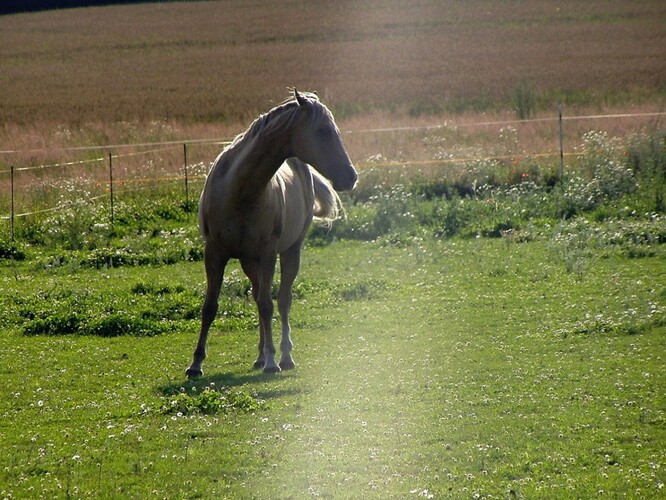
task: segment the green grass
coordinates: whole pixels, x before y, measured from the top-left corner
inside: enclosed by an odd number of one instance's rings
[[[619,250],[591,250],[583,275],[569,272],[563,259],[553,252],[554,239],[520,243],[507,239],[424,240],[397,247],[368,242],[339,242],[322,248],[308,247],[293,309],[297,370],[271,377],[251,370],[256,340],[253,324],[229,330],[222,316],[215,322],[204,378],[190,383],[183,375],[196,339],[197,319],[178,320],[169,332],[150,337],[122,336],[110,338],[83,335],[25,336],[20,321],[4,320],[1,338],[3,388],[0,403],[3,457],[0,461],[0,490],[5,496],[198,497],[304,498],[315,494],[337,498],[359,495],[381,497],[533,497],[544,496],[585,497],[598,494],[655,496],[663,489],[666,429],[663,360],[666,344],[666,285],[663,248],[656,245],[654,257],[628,258]],[[1,286],[4,311],[56,289],[61,296],[104,296],[104,304],[120,304],[129,316],[142,314],[141,298],[203,292],[201,264],[182,263],[171,266],[69,271],[50,269],[28,274],[3,266]],[[237,287],[241,270],[232,266],[227,300],[241,301],[241,307],[254,315],[251,302]],[[97,317],[100,308],[92,304],[82,314]],[[176,403],[185,411],[168,411]]]
[[[74,208],[20,219],[15,241],[0,236],[0,436],[0,497],[200,498],[415,497],[450,498],[584,498],[601,495],[655,498],[663,493],[666,482],[666,375],[663,371],[666,342],[666,220],[664,216],[664,132],[656,128],[623,140],[589,132],[562,185],[557,183],[549,163],[475,162],[437,176],[379,169],[364,171],[358,189],[345,197],[349,219],[309,233],[292,312],[297,370],[271,376],[250,369],[256,355],[257,317],[249,286],[236,262],[228,268],[202,378],[190,382],[183,376],[196,342],[205,283],[195,212],[182,202],[182,193],[121,194],[113,227],[103,201],[78,202]]]

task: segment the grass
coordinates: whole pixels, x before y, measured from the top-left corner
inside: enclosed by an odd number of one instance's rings
[[[98,222],[107,216],[102,203],[83,203],[74,211],[40,216],[21,226],[18,241],[1,240],[0,281],[0,372],[5,382],[0,399],[0,445],[9,452],[0,461],[0,493],[7,497],[37,496],[298,498],[325,496],[482,498],[586,497],[598,495],[653,497],[663,493],[666,432],[663,361],[666,338],[665,222],[661,205],[664,157],[660,130],[622,140],[598,132],[588,134],[563,186],[549,182],[550,165],[512,166],[478,163],[441,177],[409,178],[389,170],[367,171],[358,190],[346,196],[348,218],[327,231],[311,231],[295,292],[293,316],[296,370],[271,377],[252,370],[258,323],[248,284],[236,262],[227,271],[219,315],[213,326],[205,377],[190,382],[183,376],[196,340],[204,284],[199,240],[194,233],[195,213],[174,195],[125,195],[114,228]]]
[[[3,327],[3,449],[12,451],[1,460],[0,489],[5,496],[146,496],[154,493],[168,496],[345,497],[350,492],[372,496],[498,497],[587,496],[600,492],[654,497],[663,487],[664,395],[663,361],[666,299],[661,246],[656,257],[637,259],[595,252],[582,279],[567,270],[562,259],[553,258],[547,241],[519,243],[504,239],[417,241],[402,248],[366,242],[340,242],[323,248],[308,248],[294,308],[297,371],[271,377],[250,370],[256,338],[251,324],[212,336],[206,378],[188,383],[182,374],[194,344],[197,320],[183,321],[171,332],[151,337],[24,336],[18,322]],[[200,264],[184,263],[164,268],[127,268],[69,273],[51,269],[19,277],[23,297],[38,296],[44,288],[80,294],[83,288],[105,294],[107,304],[121,303],[145,289],[149,295],[184,289],[200,292]],[[14,289],[17,277],[5,272],[2,287]],[[16,301],[16,293],[3,298],[5,310]],[[123,305],[130,314],[138,314],[143,305]],[[236,265],[229,274],[231,283],[241,274]],[[228,409],[205,410],[217,401]],[[219,332],[227,320],[221,317],[214,328]],[[224,392],[238,395],[230,404]],[[246,296],[243,308],[253,310]]]

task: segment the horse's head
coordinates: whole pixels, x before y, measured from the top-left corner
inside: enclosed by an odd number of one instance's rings
[[[323,175],[332,182],[334,188],[341,191],[353,189],[357,181],[357,173],[343,145],[339,131],[336,125],[332,113],[318,99],[315,94],[302,94],[294,90],[295,103],[299,106],[293,123],[292,148],[294,156],[311,165]]]

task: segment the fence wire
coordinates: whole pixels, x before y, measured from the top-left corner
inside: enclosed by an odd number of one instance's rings
[[[120,186],[134,185],[138,189],[151,183],[183,182],[187,199],[188,182],[203,180],[205,176],[188,173],[188,169],[198,164],[187,164],[187,147],[197,145],[212,145],[224,147],[232,143],[233,138],[208,138],[144,143],[52,148],[39,148],[23,150],[1,150],[0,155],[7,157],[20,154],[53,153],[75,153],[108,151],[108,156],[33,166],[20,166],[0,171],[0,176],[10,174],[11,178],[10,195],[11,213],[7,215],[0,215],[0,220],[12,220],[12,228],[14,219],[55,211],[75,204],[77,200],[69,200],[47,208],[16,213],[14,175],[23,172],[37,172],[50,169],[90,164],[98,164],[111,167],[110,179],[92,181],[95,188],[108,192],[113,190],[113,185]],[[487,121],[468,123],[446,122],[432,125],[361,129],[346,131],[344,135],[417,132],[425,132],[434,130],[491,127],[505,127],[538,123],[550,123],[588,120],[640,118],[661,118],[666,112],[647,112],[645,113],[623,113],[619,114],[552,117],[514,120]],[[154,177],[114,178],[111,160],[151,155],[175,150],[182,147],[184,151],[183,174],[163,175]],[[466,164],[483,161],[521,161],[529,158],[568,157],[580,156],[580,152],[565,152],[561,149],[557,152],[547,152],[528,154],[517,154],[434,159],[430,160],[388,160],[373,162],[357,162],[356,166],[360,169],[455,164]],[[87,196],[85,202],[108,197],[108,193],[95,196]]]

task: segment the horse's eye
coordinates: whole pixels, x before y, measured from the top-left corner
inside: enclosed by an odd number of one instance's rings
[[[333,133],[332,128],[328,127],[321,127],[317,130],[317,134],[321,137],[324,138],[328,138]]]

